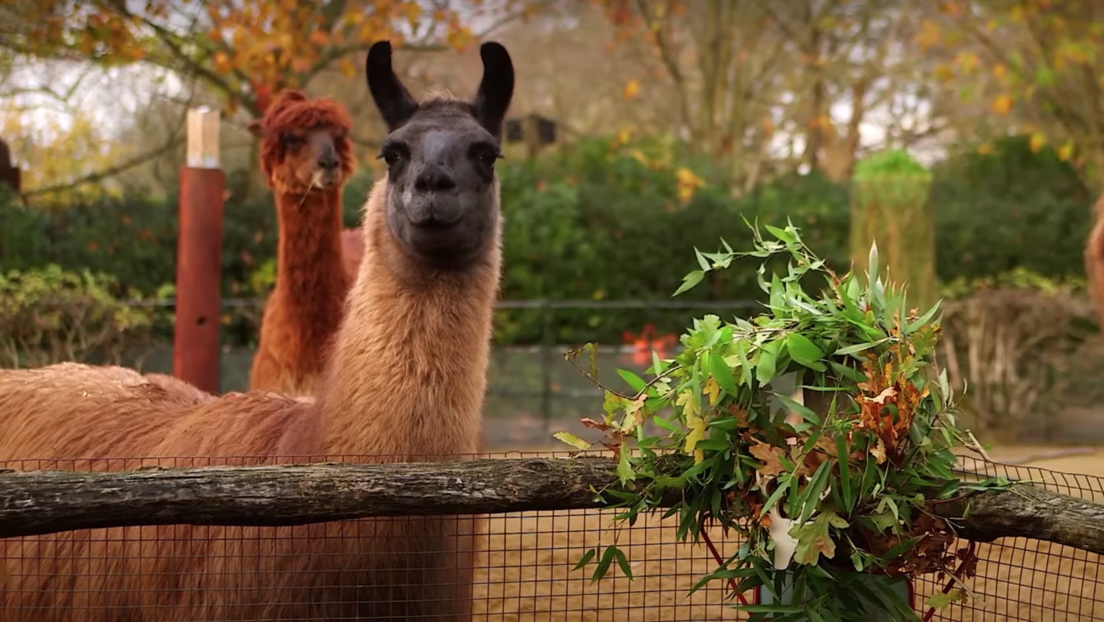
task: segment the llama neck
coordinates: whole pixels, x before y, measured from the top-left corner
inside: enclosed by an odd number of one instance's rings
[[[436,456],[479,452],[482,436],[482,414],[495,301],[498,293],[500,250],[497,241],[485,259],[471,269],[458,273],[395,270],[401,255],[384,222],[381,195],[385,194],[382,181],[372,192],[365,217],[366,250],[338,335],[320,397],[323,432],[329,456],[386,455],[393,460],[417,460]]]
[[[341,191],[339,187],[332,190],[314,191],[307,194],[283,193],[277,195],[277,211],[280,229],[277,258],[277,282],[270,299],[279,318],[271,323],[302,337],[291,340],[282,340],[281,346],[302,351],[287,355],[317,359],[316,367],[322,367],[321,355],[309,356],[309,352],[319,352],[321,344],[327,344],[338,326],[349,284],[342,261],[341,226]]]

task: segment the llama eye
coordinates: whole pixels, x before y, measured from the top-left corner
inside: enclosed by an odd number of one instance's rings
[[[393,166],[401,159],[401,155],[394,151],[388,151],[383,153],[378,157],[383,159],[388,166]]]
[[[481,151],[477,157],[477,159],[485,164],[489,165],[493,165],[497,159],[503,157],[499,152],[486,150],[488,151]]]

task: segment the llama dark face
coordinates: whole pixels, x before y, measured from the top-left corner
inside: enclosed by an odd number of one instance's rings
[[[502,45],[487,42],[480,48],[485,72],[477,94],[471,102],[439,98],[416,103],[391,70],[390,43],[376,43],[369,52],[367,67],[369,89],[390,131],[378,156],[388,164],[389,192],[387,202],[387,221],[392,234],[406,254],[442,269],[462,269],[479,260],[491,247],[497,234],[499,214],[498,189],[494,166],[501,153],[502,124],[512,96],[514,76],[510,57]]]

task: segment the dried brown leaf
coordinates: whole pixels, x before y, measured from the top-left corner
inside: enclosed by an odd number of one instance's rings
[[[876,463],[880,465],[884,463],[886,459],[886,451],[883,440],[879,437],[876,444],[870,448],[870,454],[876,459]]]
[[[763,476],[777,475],[786,472],[780,460],[784,453],[782,449],[761,442],[748,449],[751,455],[764,463],[759,471]]]
[[[581,418],[581,423],[586,427],[603,431],[608,431],[612,427],[605,423],[594,420],[590,418]]]
[[[896,396],[897,392],[894,387],[888,387],[880,392],[878,396],[871,398],[866,398],[868,401],[884,405],[887,398]]]

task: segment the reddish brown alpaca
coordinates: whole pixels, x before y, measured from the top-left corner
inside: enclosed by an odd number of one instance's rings
[[[390,173],[372,189],[363,216],[366,249],[316,400],[300,400],[265,392],[198,395],[163,379],[154,383],[127,369],[66,364],[31,370],[0,370],[0,464],[35,458],[206,456],[208,463],[232,463],[225,456],[248,456],[247,463],[288,455],[298,462],[375,454],[368,462],[452,457],[481,450],[481,421],[493,312],[501,272],[499,186],[493,167],[515,80],[511,60],[503,46],[486,42],[481,50],[485,73],[474,102],[439,97],[416,103],[392,72],[390,44],[374,44],[366,62],[370,91],[391,132],[382,149]],[[0,594],[4,622],[81,622],[277,620],[324,620],[469,621],[471,616],[475,521],[444,517],[332,523],[299,528],[293,539],[288,528],[216,528],[177,526],[98,530],[91,533],[0,540],[4,564]],[[58,461],[56,468],[118,469],[121,463]]]
[[[342,229],[342,191],[355,165],[348,135],[351,123],[347,111],[333,99],[310,100],[299,90],[287,90],[268,109],[262,119],[250,125],[251,132],[261,140],[261,167],[274,194],[279,225],[276,286],[266,302],[257,351],[254,356],[250,379],[250,390],[278,391],[290,395],[313,395],[325,362],[325,353],[339,324],[350,283],[355,277],[355,266],[345,264]]]

